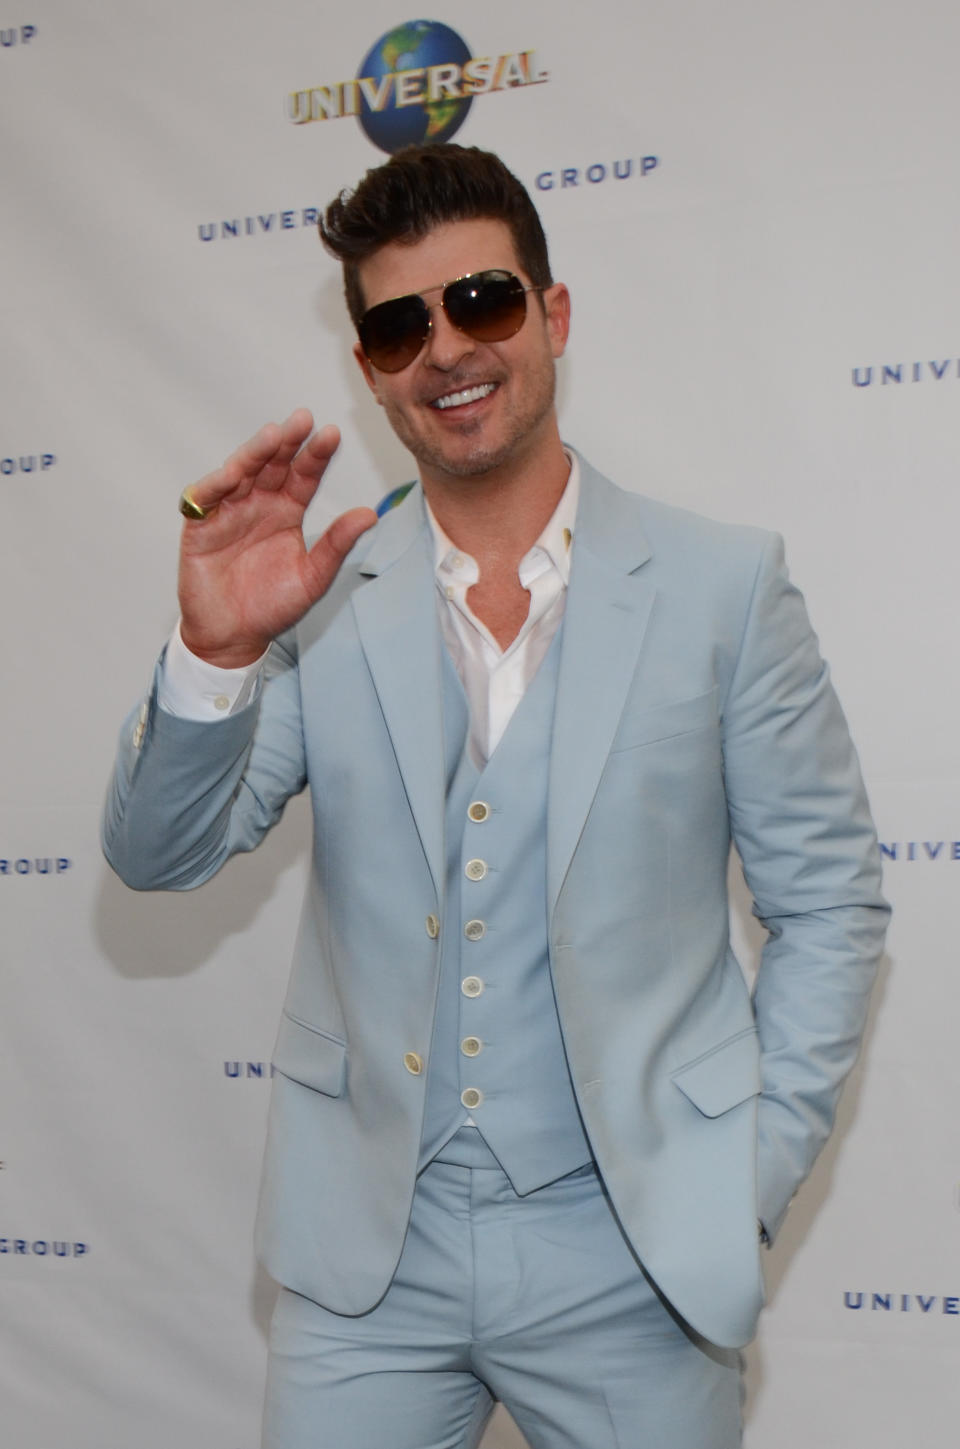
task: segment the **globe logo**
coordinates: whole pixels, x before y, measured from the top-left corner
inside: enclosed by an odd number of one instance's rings
[[[436,77],[447,65],[459,75],[471,58],[471,51],[457,33],[440,22],[422,19],[404,22],[382,36],[371,48],[358,69],[357,81],[369,81],[362,89],[358,119],[368,139],[381,150],[391,154],[408,144],[439,143],[448,141],[462,126],[472,103],[472,95],[453,96],[441,88],[425,91],[420,81],[429,71]],[[382,105],[369,103],[370,81],[384,98]],[[409,85],[403,85],[403,72],[419,72]]]

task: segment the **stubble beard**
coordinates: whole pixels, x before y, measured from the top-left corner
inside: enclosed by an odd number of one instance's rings
[[[538,366],[535,379],[530,377],[531,388],[518,407],[509,411],[504,419],[502,435],[496,444],[483,441],[485,419],[466,420],[448,445],[434,436],[424,434],[411,424],[402,408],[385,401],[384,408],[389,422],[399,440],[413,455],[422,470],[464,479],[481,477],[498,469],[521,454],[528,439],[533,442],[534,436],[553,413],[556,387],[555,365],[551,356]],[[471,380],[450,379],[450,389],[471,385]],[[476,437],[476,445],[463,447],[472,435]]]

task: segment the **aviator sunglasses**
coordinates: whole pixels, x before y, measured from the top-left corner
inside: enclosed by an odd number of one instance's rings
[[[544,289],[525,285],[517,276],[504,269],[488,269],[424,290],[431,292],[442,289],[441,304],[450,323],[473,340],[486,343],[503,341],[515,335],[523,325],[527,311],[526,292]],[[398,373],[416,359],[431,331],[431,311],[422,294],[411,294],[385,301],[369,309],[359,321],[357,330],[364,355],[375,368],[384,373]]]

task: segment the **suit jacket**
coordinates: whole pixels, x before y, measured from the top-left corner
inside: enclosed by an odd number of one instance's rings
[[[618,1217],[646,1270],[683,1317],[714,1343],[739,1346],[751,1337],[762,1298],[757,1218],[772,1237],[829,1132],[840,1087],[856,1056],[886,919],[875,838],[848,730],[775,535],[716,523],[617,489],[584,463],[549,765],[547,883],[551,970],[571,1074],[593,1151]],[[327,596],[272,650],[260,698],[236,715],[212,724],[176,719],[155,706],[155,691],[124,727],[103,831],[108,859],[134,888],[190,889],[210,877],[233,852],[253,849],[293,793],[310,784],[315,834],[310,878],[279,1037],[258,1231],[263,1262],[279,1281],[341,1314],[365,1313],[382,1297],[400,1255],[414,1187],[426,1079],[404,1069],[405,1052],[429,1053],[439,961],[425,918],[442,914],[445,864],[440,648],[430,536],[418,488],[358,543]],[[752,998],[728,942],[727,868],[732,837],[768,939]]]

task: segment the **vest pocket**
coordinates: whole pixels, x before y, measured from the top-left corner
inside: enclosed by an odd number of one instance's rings
[[[761,1091],[757,1029],[748,1027],[673,1073],[671,1079],[679,1089],[705,1117],[715,1118]]]
[[[333,1097],[341,1095],[345,1083],[346,1045],[342,1040],[289,1016],[285,1011],[281,1017],[273,1058],[274,1068],[283,1075],[311,1089]]]

